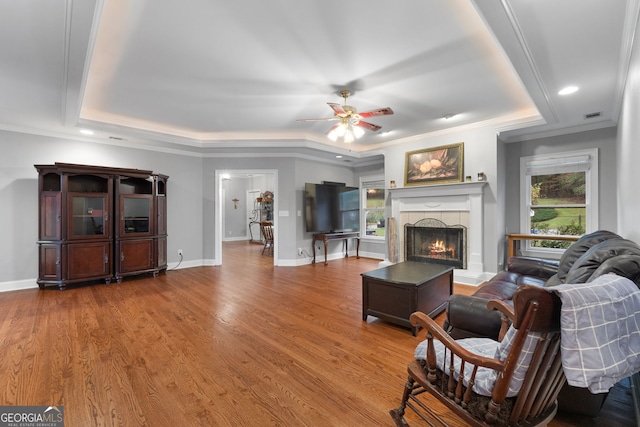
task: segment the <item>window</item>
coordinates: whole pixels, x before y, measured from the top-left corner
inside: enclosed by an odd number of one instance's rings
[[[522,199],[521,230],[527,234],[558,235],[574,235],[578,236],[594,231],[598,228],[597,205],[597,175],[598,153],[596,149],[526,157],[521,159],[521,195]],[[533,240],[528,243],[527,249],[534,250],[565,249],[571,242],[540,240]]]
[[[364,224],[361,230],[361,236],[374,239],[384,239],[386,230],[385,217],[385,190],[383,177],[375,177],[371,178],[361,178],[360,186],[362,197],[361,213],[362,217],[361,224]]]

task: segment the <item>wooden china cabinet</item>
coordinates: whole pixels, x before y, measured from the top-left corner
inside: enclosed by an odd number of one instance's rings
[[[124,276],[146,273],[151,273],[155,276],[167,267],[166,244],[167,235],[166,222],[166,184],[168,177],[143,170],[56,163],[52,165],[34,165],[39,174],[39,270],[38,285],[42,288],[48,285],[56,285],[62,290],[70,283],[87,282],[104,279],[107,284],[114,279],[120,283]]]

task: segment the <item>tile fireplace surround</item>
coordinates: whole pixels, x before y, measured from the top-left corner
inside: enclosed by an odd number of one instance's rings
[[[450,225],[460,224],[468,227],[467,242],[467,269],[455,269],[454,274],[454,282],[476,285],[481,283],[484,279],[483,242],[483,198],[486,182],[466,182],[450,184],[409,187],[389,189],[391,204],[391,216],[396,219],[397,227],[397,235],[398,261],[404,261],[404,224],[412,223],[425,218],[436,218]],[[380,264],[386,265],[391,264],[387,259]]]

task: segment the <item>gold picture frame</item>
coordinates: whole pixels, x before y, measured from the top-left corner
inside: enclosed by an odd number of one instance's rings
[[[407,152],[405,158],[405,174],[404,185],[409,186],[454,183],[463,182],[464,143],[458,143],[449,145],[442,146]]]

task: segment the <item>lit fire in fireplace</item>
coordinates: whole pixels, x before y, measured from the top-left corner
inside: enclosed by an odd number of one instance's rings
[[[451,246],[446,248],[444,241],[440,240],[434,240],[428,247],[428,251],[429,255],[433,257],[444,258],[455,258],[455,247]]]
[[[416,222],[415,224],[405,224],[405,260],[449,265],[455,268],[466,269],[466,227],[462,226],[449,226],[441,221],[431,218],[426,218]]]

